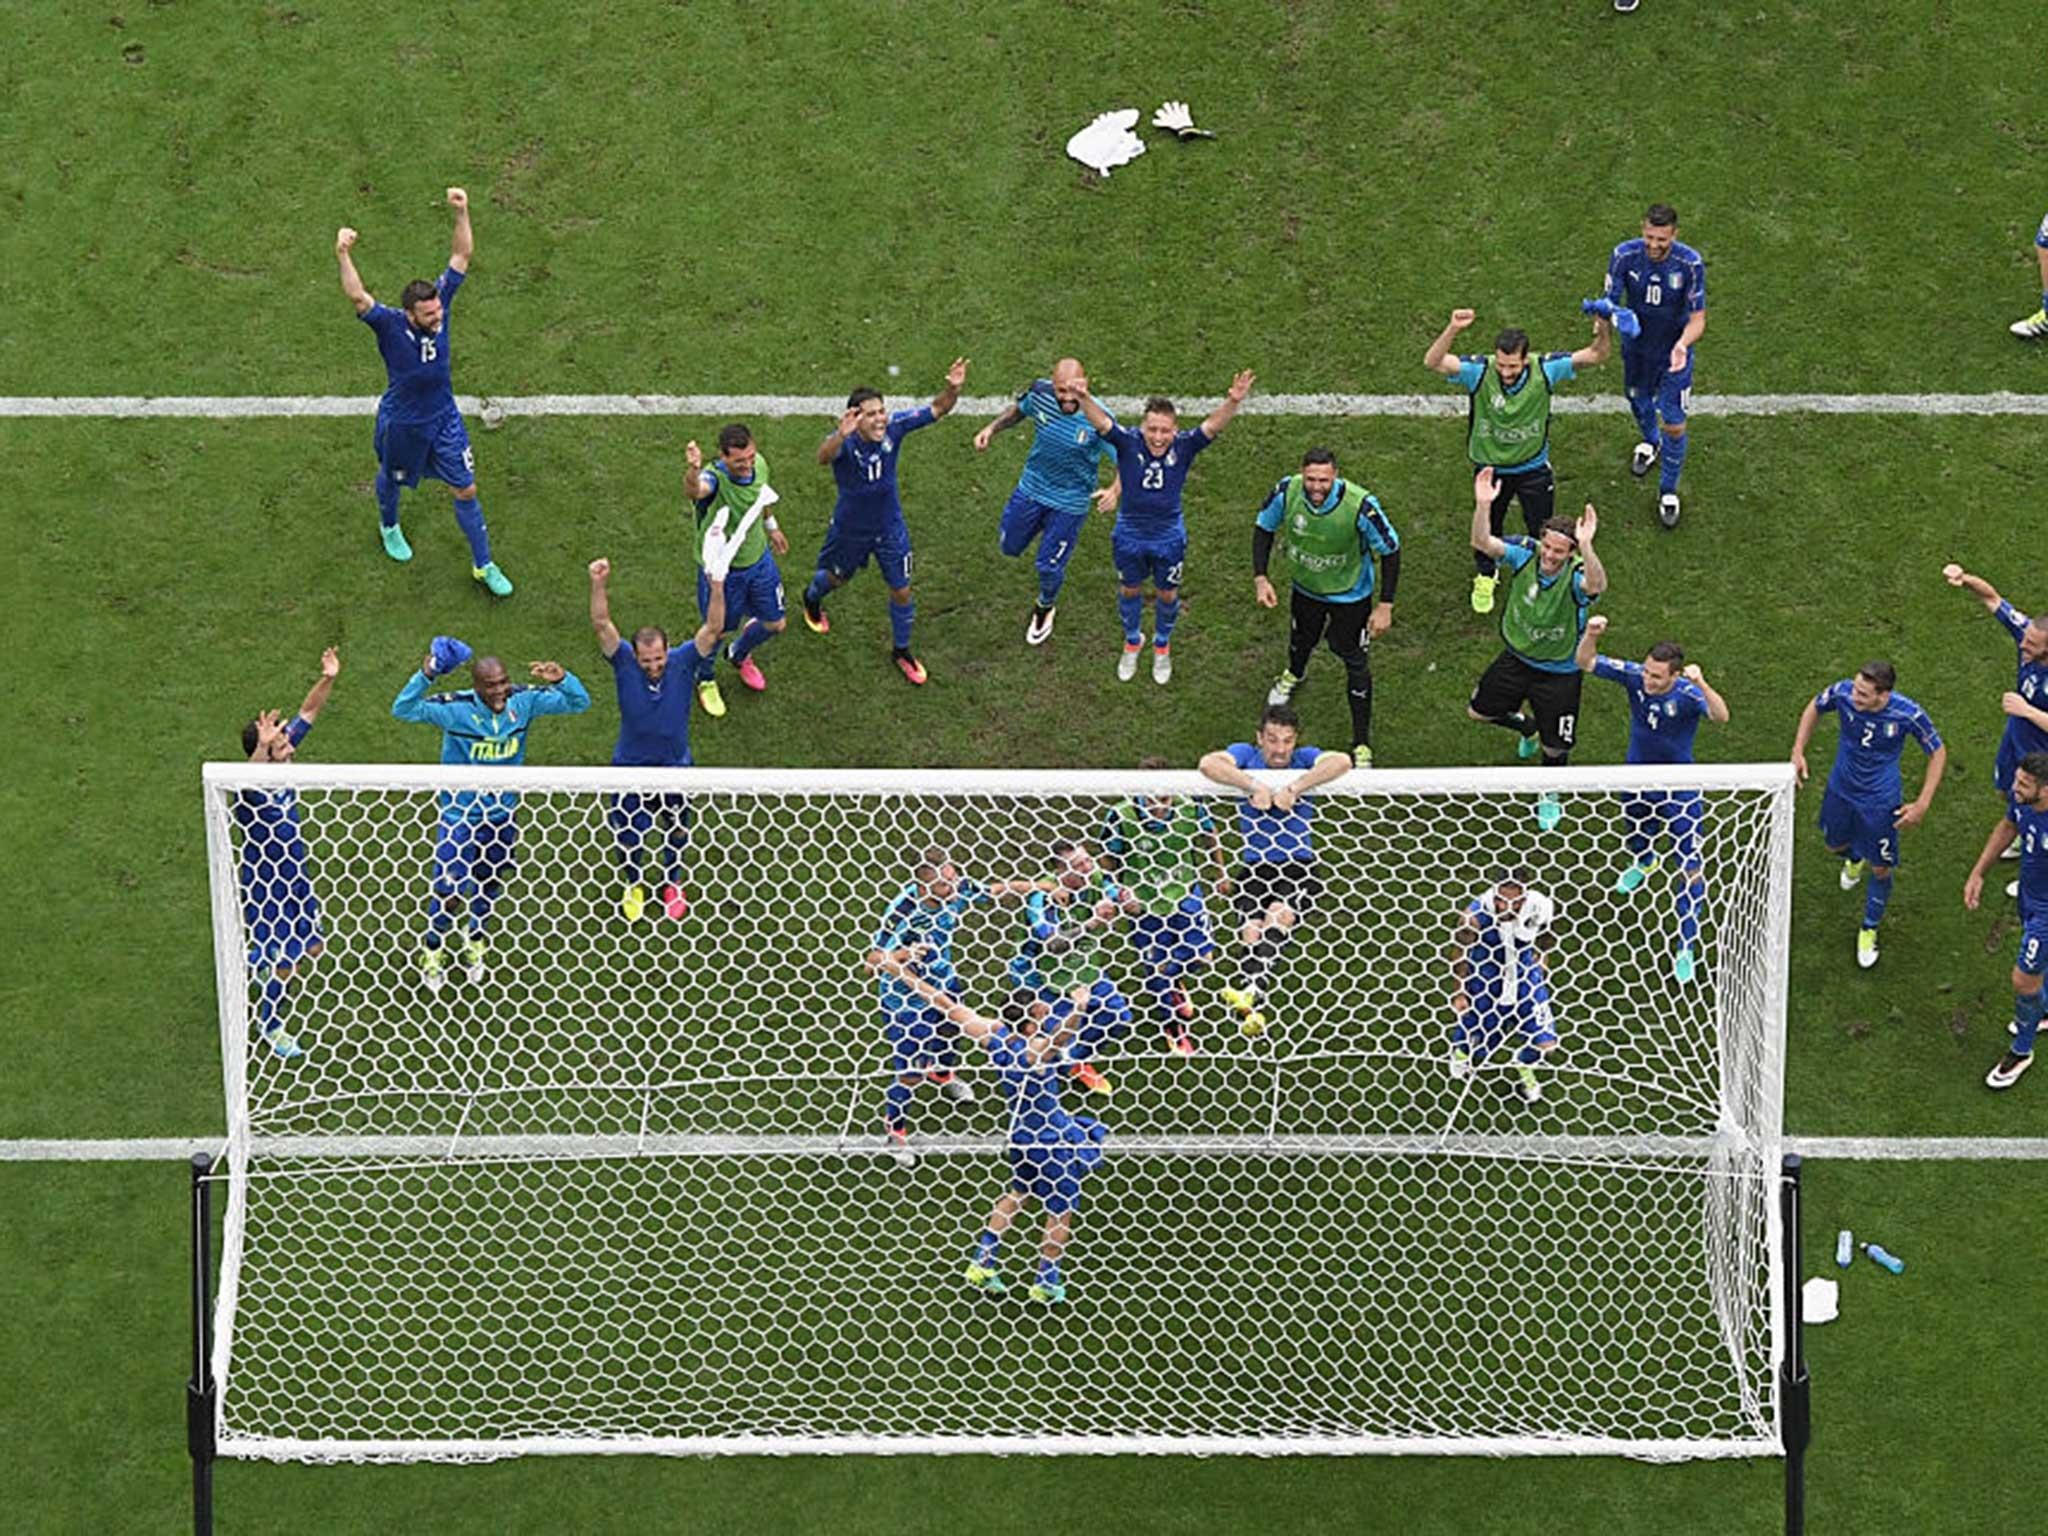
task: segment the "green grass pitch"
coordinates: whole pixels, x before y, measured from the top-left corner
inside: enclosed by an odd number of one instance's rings
[[[2048,392],[2048,355],[2004,334],[2039,298],[2029,240],[2043,211],[2034,8],[2012,0],[1702,8],[1655,0],[1621,19],[1601,0],[991,5],[508,4],[55,7],[1,0],[0,395],[375,393],[381,373],[333,278],[333,229],[357,225],[365,280],[383,298],[446,255],[445,185],[471,189],[479,254],[458,314],[463,392],[931,393],[954,354],[974,358],[969,394],[1002,393],[1075,351],[1105,392],[1216,394],[1241,366],[1267,390],[1430,391],[1420,353],[1456,303],[1558,348],[1584,336],[1577,305],[1652,198],[1675,202],[1711,269],[1698,392]],[[389,566],[374,541],[368,421],[0,421],[9,769],[1,788],[0,1137],[203,1133],[221,1118],[197,771],[258,707],[294,705],[332,642],[347,666],[309,757],[424,761],[433,738],[390,721],[387,705],[432,632],[452,630],[517,659],[553,654],[599,684],[594,712],[535,732],[540,762],[602,762],[613,723],[585,616],[584,562],[611,555],[618,617],[678,624],[690,613],[678,455],[714,420],[472,422],[486,511],[518,596],[496,607],[472,587],[444,496],[407,498],[414,563]],[[1730,697],[1734,721],[1701,737],[1708,759],[1778,759],[1812,690],[1882,653],[1949,738],[1951,777],[1906,852],[1877,970],[1852,965],[1856,899],[1839,893],[1801,797],[1787,1126],[1802,1135],[2038,1135],[2038,1081],[1996,1100],[1979,1081],[2002,1045],[2013,925],[2005,903],[1966,915],[1958,887],[1998,808],[1988,786],[2010,645],[1937,571],[1956,558],[2031,606],[2039,418],[1699,417],[1677,533],[1657,531],[1620,414],[1558,420],[1559,506],[1600,505],[1616,654],[1676,636]],[[902,483],[917,550],[923,691],[895,679],[873,574],[839,596],[828,641],[793,629],[761,655],[774,687],[695,733],[706,763],[1122,767],[1153,751],[1184,761],[1245,732],[1284,635],[1249,599],[1249,514],[1312,441],[1382,497],[1408,551],[1396,627],[1375,650],[1379,760],[1393,766],[1500,762],[1506,738],[1465,722],[1461,704],[1495,642],[1464,604],[1468,504],[1454,422],[1242,418],[1191,477],[1189,596],[1170,689],[1113,681],[1117,632],[1104,529],[1089,531],[1046,651],[1021,645],[1030,573],[991,555],[1021,436],[976,457],[964,416],[910,439]],[[222,1466],[222,1530],[1060,1530],[1767,1531],[1777,1522],[1776,1464],[881,1460],[673,1462],[587,1458],[466,1469]],[[1910,1261],[1896,1280],[1858,1261],[1839,1323],[1815,1331],[1817,1528],[2024,1529],[2009,1423],[2048,1363],[2013,1317],[2048,1232],[2020,1165],[1814,1165],[1808,1178],[1813,1256],[1843,1224],[1881,1237]],[[0,1426],[32,1475],[18,1529],[160,1530],[183,1517],[181,1168],[8,1166],[0,1292],[28,1298],[0,1349]],[[1187,98],[1215,144],[1167,143],[1099,183],[1060,152],[1092,112]],[[764,421],[801,582],[831,490],[809,455],[826,422]],[[1619,693],[1589,684],[1581,762],[1618,761],[1625,737]],[[1312,736],[1342,736],[1338,668],[1320,655],[1301,698]],[[1618,362],[1573,388],[1617,394]]]

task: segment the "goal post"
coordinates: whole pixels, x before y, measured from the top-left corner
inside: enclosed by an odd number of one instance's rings
[[[467,1460],[546,1453],[1614,1454],[1652,1460],[1783,1454],[1791,1354],[1781,1157],[1793,783],[1787,765],[1353,772],[1307,797],[1311,812],[1245,812],[1241,795],[1191,773],[397,768],[296,763],[205,768],[227,1132],[219,1277],[210,1343],[218,1455],[299,1460]],[[914,976],[970,1011],[947,1017],[909,987]],[[1056,1099],[1059,1135],[1028,1118]],[[1109,1092],[1070,1073],[1082,1055]]]

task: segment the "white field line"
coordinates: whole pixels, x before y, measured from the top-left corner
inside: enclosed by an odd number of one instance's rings
[[[1788,1137],[1784,1149],[1815,1160],[1882,1161],[2048,1161],[2048,1137],[1911,1138]],[[0,1162],[186,1161],[197,1153],[215,1153],[223,1147],[223,1137],[94,1140],[48,1139],[0,1140]],[[448,1138],[365,1137],[349,1139],[346,1154],[447,1155]],[[470,1138],[461,1147],[465,1155],[531,1155],[536,1151],[531,1138]],[[1432,1138],[1415,1138],[1419,1152]],[[498,1140],[517,1145],[495,1146]],[[274,1146],[294,1145],[280,1140]],[[866,1150],[865,1145],[845,1150]]]
[[[544,394],[525,396],[460,395],[456,401],[465,415],[478,416],[489,406],[506,418],[527,417],[838,418],[844,397],[765,394]],[[234,419],[374,416],[377,396],[22,396],[0,397],[0,418],[105,419],[168,418]],[[2048,416],[2048,394],[1986,393],[1854,394],[1799,393],[1695,396],[1690,411],[1705,416],[1857,415],[1960,416]],[[1464,416],[1465,397],[1446,391],[1426,394],[1375,395],[1328,393],[1255,395],[1244,408],[1247,415],[1323,418],[1360,417],[1435,418]],[[1553,407],[1568,416],[1618,413],[1627,409],[1621,396],[1563,397]],[[970,417],[992,416],[1012,403],[1009,396],[962,397],[958,408]],[[1104,403],[1112,412],[1127,416],[1142,406],[1140,397],[1106,397]],[[1183,413],[1200,415],[1215,404],[1213,398],[1180,396]]]

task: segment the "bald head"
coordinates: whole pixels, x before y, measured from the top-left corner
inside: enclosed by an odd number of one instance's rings
[[[502,710],[511,690],[509,674],[503,662],[495,656],[485,655],[475,659],[471,666],[472,683],[479,698],[496,713]]]
[[[1069,357],[1060,359],[1052,369],[1051,382],[1054,394],[1062,411],[1070,414],[1079,411],[1081,399],[1088,393],[1088,379],[1079,360]]]

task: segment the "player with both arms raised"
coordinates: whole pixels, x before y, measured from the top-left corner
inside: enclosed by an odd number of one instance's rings
[[[1124,492],[1112,532],[1112,553],[1119,580],[1119,612],[1125,642],[1116,673],[1120,681],[1134,678],[1142,649],[1143,585],[1150,579],[1155,599],[1152,676],[1156,684],[1166,684],[1172,676],[1170,641],[1180,613],[1180,594],[1188,539],[1182,505],[1183,489],[1195,455],[1218,437],[1243,404],[1254,383],[1254,374],[1246,369],[1235,376],[1224,400],[1194,429],[1177,431],[1177,410],[1172,401],[1156,394],[1146,402],[1138,431],[1119,425],[1091,395],[1083,396],[1082,408],[1093,428],[1117,455],[1118,478]]]
[[[374,483],[384,548],[393,561],[409,561],[413,555],[398,522],[400,489],[432,477],[451,487],[456,519],[472,550],[472,576],[495,596],[510,596],[514,587],[494,561],[473,471],[474,457],[451,387],[452,345],[448,314],[475,250],[465,189],[450,187],[445,195],[456,216],[448,265],[437,280],[413,280],[403,288],[399,310],[378,304],[363,284],[351,257],[359,233],[347,226],[337,231],[336,246],[341,286],[359,318],[373,330],[387,370],[387,388],[379,403],[373,442],[379,469]]]
[[[824,598],[874,559],[889,591],[893,661],[908,683],[924,685],[929,673],[910,648],[916,608],[911,589],[912,546],[898,491],[899,450],[904,437],[951,414],[968,374],[968,359],[960,356],[949,368],[944,389],[926,406],[890,413],[881,392],[865,387],[852,390],[838,426],[819,444],[817,461],[832,468],[838,494],[812,578],[800,598],[806,624],[814,633],[827,634],[831,626],[823,606]]]

